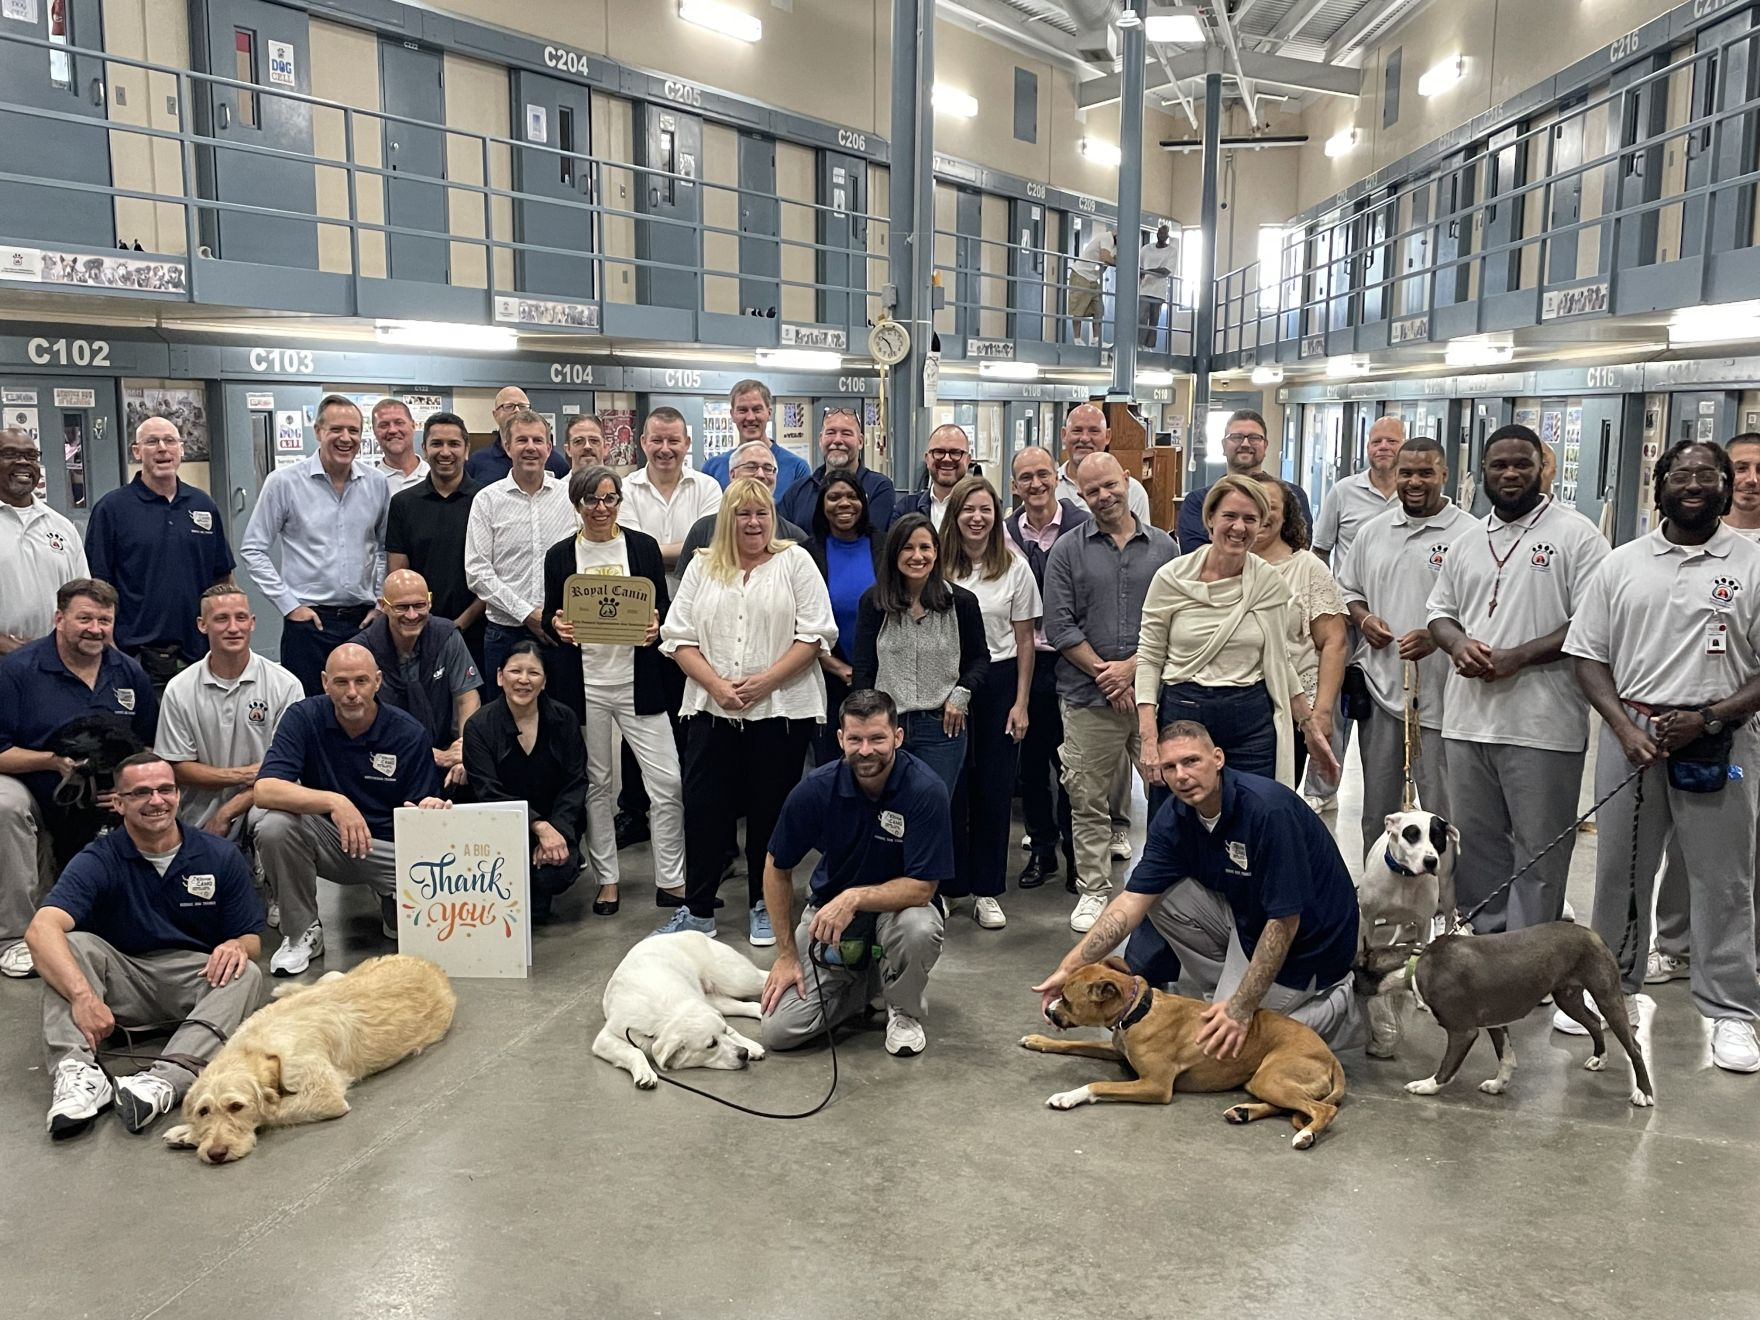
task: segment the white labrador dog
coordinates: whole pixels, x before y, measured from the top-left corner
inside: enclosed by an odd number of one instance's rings
[[[1365,949],[1409,941],[1429,941],[1437,917],[1446,923],[1456,908],[1455,873],[1461,837],[1459,829],[1434,813],[1418,810],[1388,814],[1384,832],[1365,854],[1358,890],[1360,913],[1360,948]],[[1401,1016],[1409,994],[1379,995],[1368,1001],[1372,1037],[1365,1051],[1372,1057],[1393,1058],[1402,1032]]]
[[[640,1090],[657,1086],[656,1065],[665,1072],[695,1067],[736,1071],[765,1056],[762,1046],[731,1028],[723,1015],[756,1018],[766,974],[738,952],[700,933],[685,932],[647,937],[632,948],[612,974],[602,1000],[607,1022],[592,1045],[594,1055],[629,1072]]]

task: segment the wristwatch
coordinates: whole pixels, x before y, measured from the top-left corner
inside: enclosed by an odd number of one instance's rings
[[[1705,733],[1714,736],[1721,734],[1725,727],[1725,722],[1712,714],[1712,707],[1709,705],[1699,708],[1698,713],[1703,722]]]

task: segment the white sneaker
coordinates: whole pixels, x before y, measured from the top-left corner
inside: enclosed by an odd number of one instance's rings
[[[1563,902],[1560,920],[1575,924],[1576,920],[1576,915],[1573,907],[1568,899]]]
[[[173,1087],[162,1078],[145,1072],[119,1079],[116,1085],[117,1095],[117,1110],[127,1131],[133,1134],[140,1134],[159,1117],[169,1112],[174,1102]]]
[[[0,953],[0,974],[10,978],[21,979],[32,977],[36,975],[33,958],[29,947],[22,939]]]
[[[267,911],[265,925],[278,930],[280,926],[280,906],[278,902],[270,901],[267,905]]]
[[[320,923],[314,921],[297,940],[285,936],[270,961],[270,969],[273,975],[284,976],[295,976],[305,972],[311,960],[323,954],[323,931]]]
[[[1028,833],[1023,833],[1020,843],[1020,846],[1023,851],[1031,851],[1032,847],[1032,836]]]
[[[1760,1041],[1751,1022],[1736,1018],[1721,1018],[1714,1024],[1712,1039],[1712,1059],[1715,1065],[1727,1071],[1752,1074],[1760,1071]]]
[[[1085,933],[1092,929],[1109,900],[1106,894],[1085,894],[1079,900],[1071,916],[1069,923],[1071,929],[1078,933]]]
[[[980,897],[975,900],[974,914],[977,924],[984,929],[1000,929],[1006,926],[1006,917],[997,899],[990,897]]]
[[[1129,860],[1132,856],[1132,847],[1125,829],[1114,829],[1111,834],[1109,849],[1110,857],[1115,860]]]
[[[888,1020],[885,1037],[885,1050],[894,1057],[909,1057],[922,1053],[926,1044],[926,1035],[920,1022],[894,1008],[888,1007]]]
[[[61,1137],[73,1135],[85,1129],[101,1111],[112,1103],[113,1093],[109,1082],[100,1069],[75,1059],[65,1059],[57,1067],[54,1078],[52,1103],[47,1115],[47,1127],[52,1136]]]
[[[1562,1033],[1575,1036],[1588,1036],[1588,1030],[1561,1010],[1555,1010],[1552,1020],[1553,1029]],[[1628,995],[1624,997],[1628,1019],[1634,1031],[1639,1030],[1642,1001],[1637,995]],[[1593,1007],[1593,996],[1586,996],[1584,1001]],[[1596,1009],[1599,1020],[1605,1021]]]
[[[1648,954],[1644,984],[1662,984],[1677,979],[1689,978],[1690,974],[1690,962],[1688,958],[1670,955],[1654,949]]]

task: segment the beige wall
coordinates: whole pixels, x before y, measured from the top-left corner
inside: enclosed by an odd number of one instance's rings
[[[183,5],[176,0],[104,0],[103,13],[105,48],[113,54],[174,67],[188,67],[189,51]],[[128,132],[110,133],[112,182],[118,187],[172,197],[186,196],[192,189],[183,178],[181,145],[173,140],[155,139]],[[112,63],[106,67],[109,86],[108,112],[111,122],[175,132],[179,127],[176,78]],[[184,255],[186,251],[186,219],[183,205],[119,198],[115,204],[117,236],[127,243],[138,241],[149,252]]]

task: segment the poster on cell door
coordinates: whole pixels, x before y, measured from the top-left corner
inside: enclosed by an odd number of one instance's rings
[[[448,810],[399,809],[394,813],[396,921],[399,953],[429,957],[453,977],[527,978],[531,962],[530,872],[532,841],[525,802],[460,805]]]
[[[205,391],[199,386],[124,386],[125,431],[131,441],[139,426],[151,416],[170,420],[176,426],[183,441],[183,460],[187,463],[208,463],[212,457],[209,421],[205,404]]]

